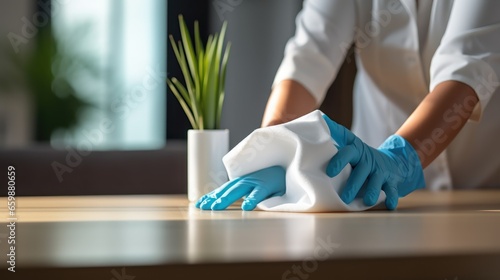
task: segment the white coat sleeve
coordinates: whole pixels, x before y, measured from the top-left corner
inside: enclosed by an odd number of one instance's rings
[[[273,87],[283,80],[292,79],[302,84],[315,98],[318,104],[322,102],[327,90],[337,73],[354,38],[356,15],[356,1],[346,0],[306,0],[296,20],[296,33],[288,42],[285,51],[285,55],[273,83]]]
[[[494,93],[499,88],[500,60],[500,18],[497,14],[500,10],[500,1],[490,0],[455,0],[451,12],[447,27],[441,43],[433,57],[431,65],[431,79],[430,88],[431,92],[440,82],[452,80],[464,83],[474,89],[479,99],[479,103],[474,110],[470,120],[479,120],[488,102]]]

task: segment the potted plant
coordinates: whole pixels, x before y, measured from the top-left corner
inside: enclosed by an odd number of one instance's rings
[[[221,115],[225,92],[225,81],[227,64],[230,50],[230,42],[224,48],[224,39],[228,23],[224,22],[220,32],[210,36],[204,46],[200,35],[198,22],[194,22],[194,37],[193,39],[181,14],[179,18],[181,38],[177,43],[171,34],[169,38],[183,76],[184,84],[175,77],[167,79],[168,86],[179,102],[192,126],[188,133],[188,197],[190,201],[195,201],[205,193],[213,189],[228,179],[221,158],[229,151],[229,130],[220,128]]]

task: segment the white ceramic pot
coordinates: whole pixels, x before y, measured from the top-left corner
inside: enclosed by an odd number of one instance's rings
[[[187,148],[188,156],[188,197],[189,201],[193,202],[197,200],[203,195],[215,189],[227,181],[227,174],[222,161],[223,156],[229,151],[229,130],[194,130],[192,129],[188,131],[188,144]]]

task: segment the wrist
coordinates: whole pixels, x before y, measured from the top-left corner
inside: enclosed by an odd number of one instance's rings
[[[270,96],[266,107],[261,125],[263,127],[279,124],[291,121],[295,119],[311,112],[318,107],[316,100],[308,90],[298,82],[291,80],[284,80],[275,86]]]
[[[265,120],[262,122],[261,127],[267,127],[282,124],[291,121],[291,120],[279,118],[272,118],[274,119]]]
[[[417,152],[411,144],[410,142],[400,135],[394,134],[387,138],[378,149],[385,153],[389,153],[392,157],[396,159],[399,171],[403,176],[402,185],[409,187],[412,189],[423,188],[425,187],[425,182],[423,172],[423,168]],[[400,193],[400,196],[404,196],[409,193]],[[408,188],[402,188],[403,190]]]

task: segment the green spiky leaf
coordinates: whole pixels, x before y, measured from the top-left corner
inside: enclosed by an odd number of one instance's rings
[[[210,35],[204,47],[199,30],[199,22],[194,22],[194,36],[189,33],[188,27],[182,15],[179,15],[179,21],[181,37],[180,41],[176,42],[174,38],[170,35],[170,42],[184,79],[184,85],[175,77],[167,80],[170,89],[179,102],[194,129],[218,129],[220,126],[222,107],[224,101],[225,89],[224,91],[230,47],[230,43],[224,46],[224,41],[228,23],[224,23],[219,34]]]

